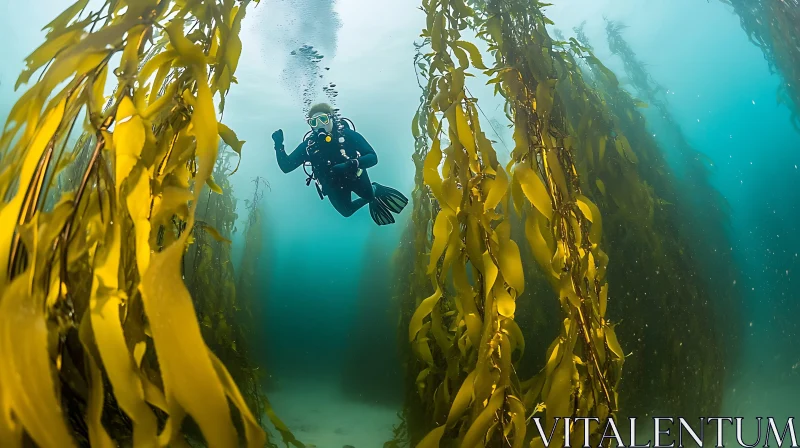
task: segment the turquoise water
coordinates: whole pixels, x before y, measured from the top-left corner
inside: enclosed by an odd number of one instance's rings
[[[748,41],[730,7],[714,1],[574,1],[553,2],[549,16],[568,37],[573,27],[586,20],[586,32],[601,60],[624,79],[622,64],[607,48],[603,17],[626,23],[625,37],[657,82],[670,90],[668,97],[673,115],[691,144],[713,161],[710,180],[730,204],[730,238],[742,277],[735,280],[743,306],[742,351],[736,365],[726,366],[727,375],[721,415],[786,417],[796,415],[800,391],[800,354],[795,341],[798,335],[798,293],[800,194],[800,134],[791,126],[788,108],[775,103],[780,79],[770,72],[760,50]],[[277,218],[270,230],[275,240],[275,261],[281,274],[272,276],[269,324],[274,367],[283,375],[310,374],[317,377],[336,376],[345,354],[345,341],[364,326],[357,323],[358,287],[365,268],[382,254],[387,258],[396,244],[398,225],[395,229],[375,228],[365,212],[344,220],[302,185],[302,175],[283,176],[275,167],[267,147],[262,168],[273,183],[273,194],[268,198],[270,214]],[[373,177],[410,193],[412,141],[407,128],[419,99],[411,64],[413,49],[410,43],[423,20],[422,12],[413,10],[414,2],[373,3],[340,0],[335,9],[342,23],[327,78],[337,83],[339,107],[354,120],[379,153],[380,163],[372,172]],[[305,129],[298,117],[298,95],[276,84],[265,93],[264,123],[291,129],[290,135],[300,135]],[[286,47],[264,43],[261,55],[269,61],[261,76],[274,76],[286,63]],[[505,125],[500,102],[477,82],[471,88],[488,116]],[[256,19],[250,22],[259,36],[271,36],[270,32],[287,28],[275,17],[260,28]],[[318,47],[330,46],[330,30],[302,41]],[[297,350],[293,340],[278,335],[301,334],[307,351]],[[252,92],[245,83],[232,96],[232,103]],[[383,375],[402,374],[396,364],[385,363]],[[384,296],[374,294],[375,309],[390,306]],[[266,130],[249,139],[268,143]],[[496,127],[504,133],[494,139],[512,142],[504,127]],[[391,327],[383,337],[389,341],[393,335]],[[321,311],[308,316],[308,306]],[[502,144],[496,147],[502,158],[505,149]],[[365,332],[356,338],[376,337]],[[364,244],[380,245],[371,249]]]
[[[251,197],[254,176],[265,176],[271,186],[265,196],[265,251],[261,257],[268,266],[261,279],[267,309],[260,319],[266,331],[264,339],[250,344],[270,374],[268,389],[276,410],[300,439],[321,447],[376,447],[389,438],[402,404],[402,366],[396,356],[394,308],[385,285],[404,220],[393,226],[376,228],[365,209],[344,219],[306,183],[301,169],[285,176],[276,165],[270,135],[278,127],[285,131],[287,148],[293,148],[306,131],[304,101],[329,100],[321,87],[336,83],[336,104],[378,152],[379,164],[369,172],[372,179],[410,194],[413,184],[411,121],[420,96],[411,59],[425,18],[415,1],[316,0],[265,0],[248,14],[243,29],[244,52],[223,120],[246,142],[242,166],[232,180],[237,198]],[[668,88],[671,111],[692,145],[713,161],[711,181],[729,203],[733,254],[742,276],[735,281],[741,296],[743,342],[737,364],[728,366],[722,416],[796,416],[800,399],[800,323],[800,254],[800,134],[791,126],[789,110],[775,101],[780,78],[770,72],[760,50],[749,42],[731,8],[716,0],[564,0],[547,9],[550,17],[568,38],[582,21],[599,58],[625,81],[620,60],[607,49],[603,16],[629,25],[623,34],[658,83]],[[0,49],[0,114],[4,117],[17,95],[11,91],[24,57],[43,39],[38,30],[71,1],[47,0],[32,8],[29,3],[5,1],[1,10],[4,31],[15,38]],[[498,124],[496,140],[511,142],[500,100],[478,80],[469,86],[487,116]],[[311,45],[324,57],[317,65],[290,53],[303,45]],[[234,241],[234,260],[242,245],[240,234]],[[497,144],[501,159],[511,149]]]

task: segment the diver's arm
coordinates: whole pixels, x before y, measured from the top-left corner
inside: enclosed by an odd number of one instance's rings
[[[278,130],[273,135],[273,139],[275,143],[275,148],[277,161],[280,168],[284,173],[288,173],[296,169],[306,161],[306,142],[302,142],[292,153],[287,155],[284,148],[282,131]]]
[[[358,162],[358,168],[366,169],[375,166],[378,162],[377,155],[371,146],[362,135],[352,130],[351,138],[357,151],[362,155],[356,159]]]
[[[276,149],[276,155],[279,167],[285,173],[291,172],[303,164],[306,160],[306,142],[302,142],[290,155],[286,153],[283,146]]]

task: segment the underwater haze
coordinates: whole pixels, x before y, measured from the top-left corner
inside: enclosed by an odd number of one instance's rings
[[[282,128],[289,153],[309,130],[305,115],[312,104],[329,101],[375,149],[379,163],[368,171],[372,181],[395,188],[411,199],[415,185],[411,121],[420,104],[421,91],[414,62],[415,48],[427,20],[418,0],[262,0],[247,13],[241,29],[242,54],[222,120],[245,142],[238,171],[227,179],[238,204],[231,256],[236,270],[245,248],[246,203],[260,184],[263,242],[258,258],[256,331],[247,343],[250,357],[264,374],[261,384],[275,412],[305,446],[377,448],[394,437],[393,428],[400,424],[409,391],[406,351],[408,328],[400,328],[404,311],[395,291],[399,281],[394,265],[411,218],[412,202],[387,226],[376,226],[366,207],[344,218],[307,183],[302,167],[285,175],[278,166],[271,134]],[[749,38],[730,4],[715,0],[558,0],[543,10],[552,21],[551,36],[561,33],[567,41],[580,25],[597,58],[617,75],[623,88],[646,103],[619,54],[608,47],[608,21],[626,25],[619,31],[654,84],[664,86],[670,120],[652,104],[642,112],[675,178],[683,221],[681,231],[695,270],[684,275],[707,277],[709,294],[702,298],[711,315],[726,319],[725,330],[713,331],[713,351],[724,352],[716,397],[719,416],[796,418],[800,401],[800,196],[800,130],[793,126],[790,107],[775,100],[783,81]],[[4,1],[0,13],[7,41],[0,49],[0,116],[5,117],[23,90],[13,91],[24,60],[45,38],[39,30],[72,0]],[[625,410],[626,388],[648,381],[628,379],[628,365],[647,370],[635,360],[662,356],[646,352],[654,333],[629,327],[641,321],[621,315],[631,297],[613,293],[626,278],[609,263],[612,294],[608,303],[628,358],[622,372],[620,409]],[[505,101],[482,74],[467,80],[467,86],[480,105],[482,127],[504,165],[510,160],[515,140],[504,107]],[[545,364],[544,350],[556,335],[562,316],[556,314],[534,317],[541,332],[526,334],[531,375]],[[688,168],[676,132],[698,153],[692,157],[707,169],[707,185]],[[696,328],[655,305],[650,310],[665,328]],[[695,185],[711,186],[723,198],[722,205],[704,203],[706,196],[692,194]],[[635,408],[641,417],[664,415],[675,408],[655,401],[649,409]],[[709,360],[681,357],[682,361],[704,371]],[[486,45],[465,31],[491,62]],[[659,265],[639,268],[658,276]],[[721,228],[707,224],[723,216]],[[527,303],[519,300],[516,308],[521,314]],[[677,336],[689,344],[695,335]]]

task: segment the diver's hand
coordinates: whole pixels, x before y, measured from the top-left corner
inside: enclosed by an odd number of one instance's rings
[[[283,147],[284,141],[284,137],[282,129],[279,129],[272,134],[272,138],[274,142],[275,146],[275,150]]]
[[[358,168],[359,163],[357,159],[350,159],[346,161],[333,166],[331,171],[336,175],[342,175],[355,174]]]

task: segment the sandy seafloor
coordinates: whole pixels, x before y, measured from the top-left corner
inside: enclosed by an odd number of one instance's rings
[[[276,414],[289,428],[298,440],[308,447],[325,448],[341,448],[349,445],[355,448],[379,448],[392,438],[394,425],[400,422],[397,413],[402,409],[355,400],[342,392],[338,381],[332,380],[316,379],[311,381],[301,380],[282,380],[280,386],[267,393]],[[269,428],[275,444],[282,446],[279,434],[270,423]]]

